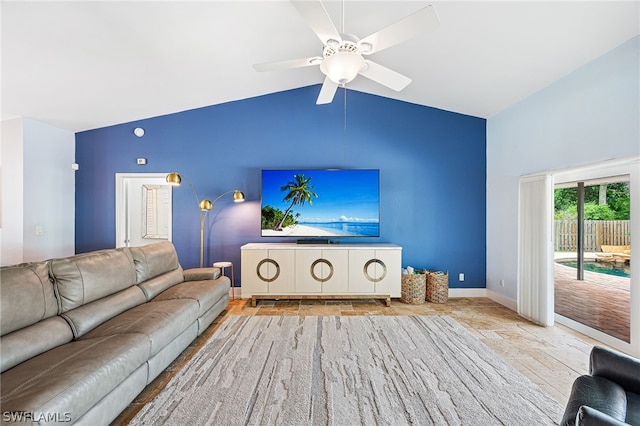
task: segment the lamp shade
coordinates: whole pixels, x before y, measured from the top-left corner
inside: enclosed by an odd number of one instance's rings
[[[233,196],[234,203],[235,202],[243,202],[245,201],[245,197],[244,193],[238,190],[235,190]]]
[[[166,181],[168,184],[175,185],[180,185],[182,180],[181,177],[178,172],[171,172],[173,173],[169,173],[166,177]]]
[[[362,69],[365,64],[364,58],[360,54],[346,51],[340,51],[324,59],[320,66],[322,72],[329,77],[329,79],[338,84],[345,84],[353,80]]]
[[[199,207],[201,211],[208,211],[212,209],[213,205],[213,204],[210,200],[206,199],[204,199],[199,203]]]

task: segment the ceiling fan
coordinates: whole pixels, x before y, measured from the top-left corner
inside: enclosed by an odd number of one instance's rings
[[[289,0],[324,45],[321,56],[257,64],[253,65],[256,71],[269,71],[318,65],[325,76],[316,104],[331,104],[338,86],[343,87],[359,74],[378,83],[397,91],[404,89],[412,80],[408,77],[365,58],[367,56],[408,40],[438,27],[439,20],[434,8],[430,5],[368,36],[361,39],[349,34],[340,34],[333,23],[321,0]]]

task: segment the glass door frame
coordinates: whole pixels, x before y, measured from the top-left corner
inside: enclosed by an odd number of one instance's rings
[[[631,198],[630,225],[631,241],[640,241],[640,156],[625,159],[613,160],[588,166],[553,172],[554,186],[574,182],[595,180],[610,177],[629,175],[629,181]],[[568,318],[555,314],[555,321],[584,334],[609,346],[635,356],[640,356],[640,265],[638,253],[640,249],[640,244],[636,243],[637,247],[633,250],[636,254],[630,262],[631,275],[630,296],[630,342],[628,343]]]

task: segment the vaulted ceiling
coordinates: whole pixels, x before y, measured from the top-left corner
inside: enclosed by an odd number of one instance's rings
[[[255,71],[251,64],[321,55],[322,45],[289,1],[130,1],[67,1],[3,1],[1,5],[2,119],[18,116],[30,117],[74,132],[322,83],[324,76],[317,66],[261,73]],[[440,28],[370,56],[372,60],[412,78],[412,83],[399,93],[359,76],[347,88],[479,117],[489,118],[640,33],[640,1],[531,1],[446,1],[442,2],[345,0],[323,2],[338,29],[362,38],[432,3],[440,19]]]

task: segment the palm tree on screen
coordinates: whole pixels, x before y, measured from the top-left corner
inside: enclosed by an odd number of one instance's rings
[[[277,230],[281,230],[284,222],[294,205],[295,206],[301,206],[308,202],[311,206],[313,203],[313,197],[318,197],[318,194],[313,191],[312,192],[313,186],[309,184],[313,177],[306,178],[304,174],[295,174],[293,180],[288,182],[287,184],[281,187],[281,191],[288,191],[287,195],[284,197],[283,201],[289,201],[291,202],[279,224],[273,229]]]

